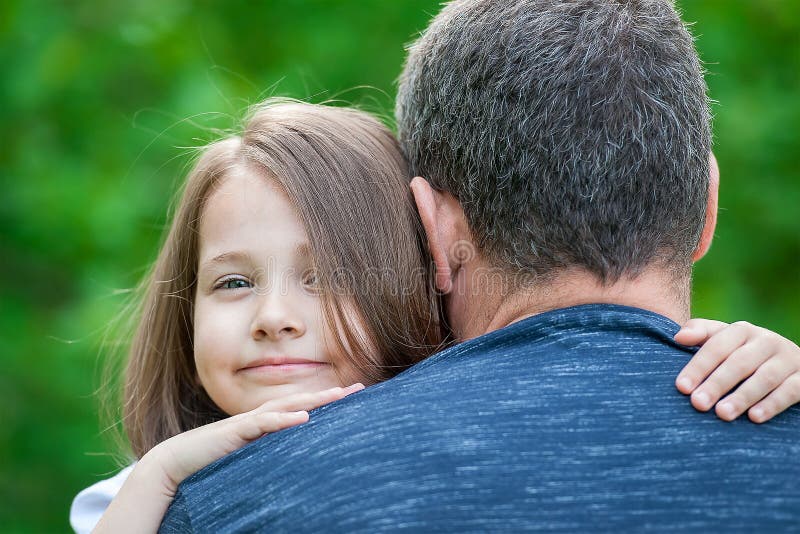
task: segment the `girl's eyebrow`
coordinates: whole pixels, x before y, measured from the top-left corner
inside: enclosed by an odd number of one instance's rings
[[[250,260],[250,255],[244,252],[236,251],[226,251],[202,263],[200,267],[200,270],[211,267],[218,264],[240,262],[246,262]]]
[[[304,259],[310,257],[311,251],[309,244],[306,242],[298,244],[295,248],[295,257]]]
[[[246,263],[252,261],[251,255],[242,251],[227,251],[217,255],[212,258],[201,263],[200,268],[201,271],[219,264],[230,263]],[[311,254],[310,245],[306,242],[296,245],[294,252],[296,258],[301,259],[305,259],[310,258]]]

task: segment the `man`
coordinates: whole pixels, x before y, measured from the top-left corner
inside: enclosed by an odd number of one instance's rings
[[[795,407],[762,428],[742,420],[727,424],[688,409],[671,382],[690,354],[672,340],[678,324],[689,318],[691,264],[708,250],[716,221],[717,177],[711,154],[710,118],[701,67],[691,39],[669,0],[526,0],[465,0],[447,5],[411,50],[401,80],[397,109],[400,138],[415,176],[412,188],[436,267],[436,286],[444,293],[448,322],[463,343],[436,355],[398,377],[317,412],[310,423],[260,440],[199,473],[182,486],[161,530],[377,531],[394,529],[473,531],[650,529],[654,530],[799,528],[800,522],[800,411]]]

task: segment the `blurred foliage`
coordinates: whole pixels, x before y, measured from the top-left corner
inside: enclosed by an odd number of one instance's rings
[[[0,4],[0,59],[3,63],[0,160],[3,200],[0,204],[0,300],[0,342],[2,349],[0,425],[0,530],[9,531],[66,531],[68,507],[75,492],[115,470],[112,446],[100,425],[95,390],[100,386],[101,342],[109,319],[119,313],[123,300],[118,289],[134,286],[156,254],[169,205],[195,148],[235,126],[247,107],[267,96],[284,95],[317,101],[337,98],[389,116],[404,47],[439,9],[437,0],[385,0],[248,2],[244,1],[32,2],[17,0]],[[767,326],[796,340],[800,339],[800,180],[800,3],[793,0],[682,0],[684,19],[693,22],[698,46],[708,66],[710,93],[715,100],[715,148],[722,172],[721,209],[715,243],[709,256],[697,265],[693,313],[729,321],[745,319]]]

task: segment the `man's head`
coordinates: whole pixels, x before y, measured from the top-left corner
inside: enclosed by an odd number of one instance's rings
[[[458,200],[474,243],[491,264],[509,272],[522,271],[545,279],[565,269],[578,269],[594,275],[603,285],[636,275],[654,265],[667,270],[675,279],[688,281],[692,259],[696,257],[704,226],[709,187],[710,115],[702,68],[690,36],[670,0],[457,0],[447,5],[411,49],[401,78],[396,110],[400,139],[414,175],[426,178],[434,188]]]

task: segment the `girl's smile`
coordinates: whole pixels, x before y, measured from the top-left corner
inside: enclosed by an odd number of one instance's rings
[[[246,373],[250,376],[255,376],[267,378],[275,376],[284,376],[288,374],[299,374],[311,372],[317,372],[330,365],[328,362],[322,362],[298,358],[282,356],[274,356],[254,361],[241,368],[238,372],[242,373]]]

